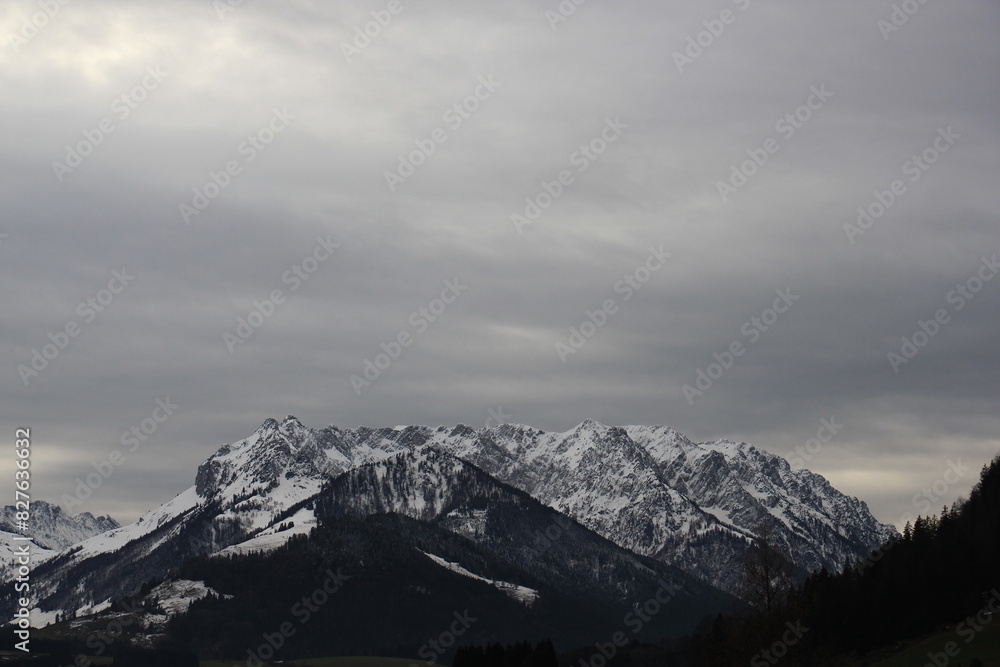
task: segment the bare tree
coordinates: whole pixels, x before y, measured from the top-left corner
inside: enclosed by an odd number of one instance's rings
[[[753,543],[743,556],[743,582],[742,591],[744,600],[757,610],[770,619],[782,611],[787,601],[793,583],[791,563],[781,548],[773,521],[765,519],[757,524]]]

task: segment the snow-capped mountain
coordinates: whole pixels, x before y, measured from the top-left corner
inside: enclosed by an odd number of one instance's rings
[[[21,534],[0,530],[0,582],[5,582],[13,578],[18,559],[23,558],[25,544],[29,550],[32,563],[39,563],[59,553],[41,546],[32,540],[24,541]]]
[[[61,550],[97,534],[119,527],[119,523],[107,515],[95,517],[89,512],[72,515],[65,513],[60,506],[41,500],[32,500],[30,504],[30,518],[26,531],[19,531],[16,527],[16,508],[12,504],[0,508],[0,530],[27,535],[39,546],[52,550]]]
[[[205,558],[190,560],[174,575],[182,580],[199,581],[230,597],[228,601],[207,600],[191,608],[191,616],[178,619],[168,631],[199,646],[246,631],[247,625],[273,614],[277,624],[295,600],[316,586],[317,572],[343,572],[349,579],[328,612],[315,622],[320,637],[295,639],[325,651],[370,652],[393,636],[399,655],[413,655],[427,636],[435,636],[454,609],[466,609],[478,622],[471,632],[485,642],[549,637],[573,646],[595,636],[610,636],[631,618],[630,632],[649,640],[692,632],[701,618],[741,608],[732,597],[664,563],[628,551],[467,462],[428,446],[419,446],[348,471],[326,482],[319,494],[290,509],[276,520],[284,527],[308,509],[318,521],[316,530],[279,548],[225,559]],[[635,608],[643,603],[657,611],[640,623]]]
[[[475,430],[469,427],[307,428],[292,416],[281,421],[267,420],[249,438],[223,446],[198,468],[194,486],[132,524],[90,537],[39,566],[33,576],[43,610],[74,610],[99,604],[179,566],[187,556],[200,553],[238,553],[275,548],[297,534],[308,532],[317,521],[311,500],[340,475],[403,453],[432,449],[450,456],[442,468],[416,466],[422,476],[391,487],[420,493],[408,505],[399,498],[384,498],[385,506],[419,519],[425,510],[435,517],[447,485],[442,477],[466,463],[567,516],[623,548],[665,563],[728,592],[737,591],[736,565],[761,519],[774,520],[779,537],[802,570],[838,569],[847,558],[865,555],[895,532],[874,519],[864,503],[837,492],[824,478],[804,470],[792,470],[785,460],[741,442],[694,443],[667,427],[610,427],[588,420],[568,432],[554,433],[513,424]],[[373,503],[388,490],[371,485],[358,503]],[[469,515],[447,529],[468,535],[475,517]],[[369,465],[369,471],[390,468]]]
[[[638,555],[607,540],[521,491],[501,482],[470,463],[426,445],[355,469],[332,480],[312,503],[320,519],[344,517],[362,518],[377,514],[399,514],[431,524],[467,538],[500,559],[523,568],[545,584],[565,590],[587,589],[589,598],[604,597],[608,603],[624,600],[640,601],[663,580],[678,587],[676,605],[689,609],[699,607],[709,614],[712,606],[703,602],[723,597],[699,580],[667,564]]]
[[[548,638],[562,646],[579,646],[624,630],[630,638],[651,641],[689,631],[704,614],[732,608],[733,599],[683,575],[677,576],[692,588],[658,578],[676,570],[659,562],[632,554],[579,526],[569,539],[585,550],[576,561],[564,564],[564,585],[536,572],[535,560],[510,561],[493,548],[452,532],[435,523],[416,520],[401,514],[373,514],[360,518],[346,516],[325,518],[312,534],[269,552],[225,560],[206,558],[189,560],[178,572],[177,578],[203,582],[229,599],[205,599],[192,605],[188,614],[176,617],[168,629],[171,639],[193,650],[212,649],[223,637],[237,648],[231,657],[247,657],[246,648],[256,646],[266,628],[277,627],[302,607],[303,596],[320,586],[340,582],[325,605],[316,604],[307,624],[299,625],[275,660],[289,660],[295,655],[377,654],[385,656],[430,658],[428,640],[441,636],[442,628],[461,628],[461,643],[533,641]],[[622,582],[634,586],[638,596],[609,599],[605,580],[598,587],[589,584],[596,563],[612,582],[616,568],[630,561],[645,568],[635,567],[636,581]],[[494,486],[492,510],[502,516],[515,491],[487,478],[481,490]],[[454,498],[479,496],[469,477],[450,485]],[[451,647],[444,643],[436,653],[435,664],[447,664]],[[404,487],[412,460],[397,465]],[[528,515],[553,511],[535,502]],[[618,553],[621,561],[607,563],[601,558]],[[508,542],[512,548],[518,538],[512,535]]]
[[[840,493],[823,477],[804,469],[792,469],[786,460],[745,443],[726,441],[696,444],[665,427],[627,427],[629,437],[648,450],[658,465],[658,472],[663,482],[694,502],[699,508],[734,530],[752,533],[760,519],[770,518],[787,550],[802,569],[812,571],[825,567],[830,571],[839,571],[846,559],[866,555],[897,533],[894,527],[877,523],[864,502]],[[685,568],[697,567],[705,562],[705,553],[724,546],[719,531],[700,532],[688,530],[688,536],[667,560]],[[705,577],[729,590],[735,590],[736,582],[732,575],[739,571],[736,560],[729,558],[715,559],[715,574]]]
[[[761,520],[774,521],[777,534],[802,571],[820,569],[839,570],[846,559],[864,556],[896,533],[894,528],[877,522],[863,502],[836,492],[824,478],[806,470],[792,470],[786,460],[744,443],[724,441],[695,444],[672,429],[660,426],[609,427],[589,419],[568,432],[552,433],[510,423],[492,429],[407,427],[394,439],[384,431],[339,432],[354,442],[369,442],[383,452],[392,449],[392,443],[429,445],[475,464],[486,472],[562,512],[625,548],[670,563],[726,591],[737,592],[740,558]]]
[[[359,429],[359,442],[333,428],[314,431],[306,428],[292,416],[279,423],[269,418],[249,438],[223,446],[197,469],[194,485],[129,525],[116,528],[84,540],[38,564],[33,573],[33,588],[40,602],[33,621],[40,624],[54,619],[56,611],[84,613],[107,600],[123,596],[153,577],[161,577],[190,556],[203,553],[230,553],[273,548],[285,542],[290,536],[307,532],[315,524],[308,509],[285,521],[295,526],[283,530],[274,520],[292,506],[317,494],[324,482],[342,472],[406,449],[406,445],[386,439],[384,449],[368,429]],[[396,434],[390,428],[385,435]]]
[[[32,563],[38,563],[69,547],[90,537],[118,527],[119,523],[108,515],[95,517],[88,512],[75,515],[66,514],[59,506],[40,500],[32,500],[30,504],[30,518],[26,529],[20,529],[16,518],[17,508],[11,504],[0,508],[0,581],[6,580],[17,551],[26,542],[16,539],[21,536],[29,536]]]

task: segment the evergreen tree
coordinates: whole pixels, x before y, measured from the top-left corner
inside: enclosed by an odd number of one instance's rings
[[[557,656],[553,643],[549,640],[543,640],[537,644],[532,655],[530,667],[556,667],[558,663]]]

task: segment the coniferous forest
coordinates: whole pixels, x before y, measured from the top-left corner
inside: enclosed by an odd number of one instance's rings
[[[843,572],[835,575],[825,571],[811,574],[799,587],[783,583],[780,566],[774,568],[771,610],[758,603],[752,615],[710,618],[693,641],[689,663],[696,666],[751,665],[845,665],[854,657],[946,629],[957,651],[972,643],[1000,609],[1000,455],[983,470],[969,498],[943,510],[939,516],[921,517],[905,528],[902,536],[872,553],[867,560],[847,564]],[[976,652],[971,648],[958,664],[971,664]]]

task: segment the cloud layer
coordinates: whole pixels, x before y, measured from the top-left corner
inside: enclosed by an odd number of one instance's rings
[[[562,431],[589,417],[610,424],[667,424],[695,439],[742,439],[784,456],[816,436],[824,418],[844,426],[806,462],[840,489],[866,499],[880,520],[896,523],[930,489],[934,511],[967,491],[1000,444],[997,339],[1000,291],[991,260],[999,252],[997,31],[1000,11],[994,3],[724,1],[707,5],[408,2],[176,2],[154,7],[105,0],[83,3],[8,1],[0,11],[6,42],[0,46],[2,239],[4,422],[34,429],[34,495],[57,502],[116,448],[128,456],[79,508],[128,520],[192,484],[194,468],[221,444],[247,436],[264,418],[294,414],[308,425],[483,424],[499,418]],[[933,486],[958,459],[971,470],[956,484]],[[153,418],[157,400],[168,398],[179,407],[161,423]],[[143,437],[131,452],[121,438],[134,427]]]

